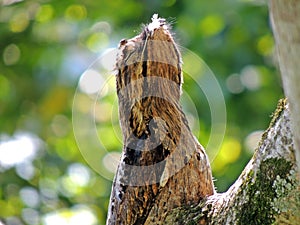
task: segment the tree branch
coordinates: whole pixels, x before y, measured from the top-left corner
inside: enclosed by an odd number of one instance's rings
[[[214,225],[225,224],[272,224],[276,221],[279,225],[285,223],[279,223],[283,218],[287,218],[290,224],[298,224],[300,220],[300,204],[299,183],[297,178],[295,162],[293,139],[290,127],[291,125],[288,105],[285,100],[281,100],[279,103],[272,120],[270,126],[264,134],[254,155],[236,182],[231,186],[227,192],[210,196],[195,207],[184,207],[175,209],[167,217],[167,224],[173,224],[177,225],[184,224],[210,224]]]

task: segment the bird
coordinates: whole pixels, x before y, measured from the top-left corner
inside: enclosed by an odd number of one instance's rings
[[[119,43],[116,61],[116,90],[118,98],[120,124],[123,138],[123,149],[112,187],[106,225],[135,225],[164,224],[168,214],[172,210],[178,207],[198,204],[203,199],[215,193],[209,161],[204,149],[192,133],[185,115],[180,104],[180,98],[183,80],[181,52],[172,35],[171,26],[165,18],[161,18],[155,13],[151,19],[151,23],[145,25],[140,34],[130,39],[122,39]]]

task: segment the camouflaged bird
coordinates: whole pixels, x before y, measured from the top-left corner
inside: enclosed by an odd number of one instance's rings
[[[144,27],[140,35],[128,40],[121,40],[118,48],[116,84],[119,103],[119,114],[124,146],[113,184],[107,218],[107,225],[128,225],[163,224],[169,211],[177,207],[194,205],[204,198],[214,193],[214,189],[209,161],[203,148],[192,134],[185,115],[182,110],[179,100],[183,81],[181,55],[170,31],[170,27],[164,19],[155,14],[152,18],[152,22]]]

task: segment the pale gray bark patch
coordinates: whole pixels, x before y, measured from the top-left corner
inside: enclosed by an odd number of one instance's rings
[[[300,169],[300,0],[290,0],[286,1],[280,0],[269,0],[270,12],[272,26],[276,43],[276,48],[280,70],[284,88],[285,95],[286,95],[290,104],[291,117],[292,123],[291,127],[294,134],[296,154],[298,169]]]

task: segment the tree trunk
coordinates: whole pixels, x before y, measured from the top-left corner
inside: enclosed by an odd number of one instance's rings
[[[286,1],[278,0],[270,0],[270,12],[276,45],[278,55],[278,59],[284,87],[284,91],[289,101],[292,121],[291,127],[294,135],[294,139],[298,169],[300,169],[300,87],[299,89],[300,81],[300,0],[290,0]]]
[[[119,46],[117,87],[121,125],[123,133],[124,149],[112,189],[107,224],[129,224],[235,224],[300,224],[300,199],[299,176],[296,164],[296,153],[299,149],[297,143],[298,139],[293,137],[292,130],[296,136],[300,126],[293,126],[297,123],[297,114],[300,96],[296,87],[288,91],[290,104],[285,99],[279,102],[269,127],[265,132],[254,155],[236,182],[224,193],[215,193],[212,181],[211,170],[204,149],[192,135],[179,103],[182,79],[181,72],[181,58],[165,20],[154,16],[151,23],[145,27],[142,33],[133,39],[121,41]],[[300,58],[300,50],[293,52],[294,58],[286,62],[285,54],[289,56],[284,48],[280,61],[282,70],[289,78],[285,85],[285,89],[294,84],[297,64],[293,62]],[[293,12],[292,16],[297,17],[298,28],[296,37],[299,45],[300,6],[296,6],[298,13]],[[272,2],[271,9],[275,10],[282,3],[278,0]],[[277,20],[276,13],[273,13],[273,21]],[[288,41],[284,39],[283,46]],[[278,36],[276,40],[282,40]],[[292,85],[290,79],[294,79]],[[288,65],[288,69],[284,65]]]

